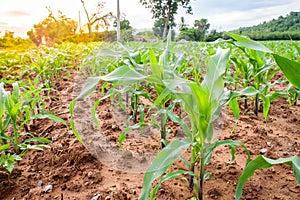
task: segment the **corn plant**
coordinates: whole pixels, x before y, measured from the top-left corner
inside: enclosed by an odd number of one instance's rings
[[[189,187],[194,190],[194,199],[203,199],[203,190],[204,182],[207,177],[205,167],[210,161],[214,149],[219,146],[224,145],[230,146],[233,160],[236,146],[241,146],[247,151],[247,163],[238,183],[236,193],[236,199],[241,198],[243,186],[248,179],[257,169],[269,167],[273,165],[285,163],[293,166],[295,176],[299,183],[299,176],[299,157],[281,158],[273,160],[260,155],[251,161],[249,152],[243,143],[230,140],[223,140],[212,142],[213,132],[212,122],[219,116],[221,107],[229,102],[230,106],[234,111],[235,117],[239,115],[239,108],[236,100],[237,96],[259,96],[264,103],[264,114],[266,118],[270,101],[279,95],[270,94],[268,90],[271,86],[270,84],[262,85],[252,83],[249,77],[249,83],[243,85],[241,91],[227,91],[224,86],[223,74],[228,70],[229,49],[219,49],[215,50],[212,46],[208,54],[216,53],[209,58],[206,75],[201,83],[202,76],[193,79],[185,78],[180,74],[186,71],[186,66],[180,69],[181,63],[186,62],[180,54],[171,54],[170,49],[170,43],[167,42],[167,48],[163,51],[158,53],[152,48],[141,49],[133,52],[128,50],[123,51],[101,50],[97,56],[109,56],[117,58],[113,65],[109,64],[109,74],[88,78],[82,92],[70,105],[70,111],[72,116],[76,101],[92,93],[100,81],[111,82],[114,86],[102,98],[95,102],[92,112],[96,122],[95,111],[101,100],[115,95],[128,94],[131,98],[133,112],[140,111],[140,122],[124,131],[119,138],[120,143],[125,139],[126,133],[131,128],[135,128],[146,125],[154,125],[145,123],[143,107],[138,104],[138,97],[146,90],[150,88],[156,90],[156,99],[148,95],[153,105],[158,107],[159,112],[165,116],[161,121],[171,120],[179,124],[185,132],[186,138],[181,140],[175,139],[164,147],[157,155],[149,166],[144,177],[143,189],[139,199],[143,200],[154,199],[162,182],[169,180],[181,175],[188,175]],[[257,78],[257,82],[269,81],[277,69],[273,65],[268,56],[272,56],[277,64],[295,87],[299,89],[299,75],[294,68],[298,69],[300,64],[275,54],[270,50],[261,44],[240,36],[232,35],[235,40],[234,45],[244,50],[244,56],[250,56],[252,69],[247,72],[252,79]],[[171,111],[175,103],[179,103],[187,114],[189,118],[190,125],[184,124],[186,123]],[[182,159],[187,168],[165,173],[177,159]],[[182,149],[190,149],[189,163],[181,154]],[[79,134],[75,131],[74,124],[71,119],[71,125],[76,136],[82,142]],[[152,183],[161,176],[161,178],[152,190]],[[160,127],[156,123],[156,127],[161,128],[166,124],[162,122]],[[172,102],[170,106],[166,106],[167,100]],[[198,70],[193,74],[200,74]],[[202,62],[193,61],[194,64]],[[256,71],[253,75],[253,67]],[[91,71],[97,72],[97,68]],[[264,99],[265,95],[269,99]],[[199,170],[195,170],[198,166]]]
[[[120,94],[121,91],[126,93],[126,104],[128,104],[128,96],[131,96],[131,116],[135,125],[146,126],[153,126],[160,129],[161,135],[161,143],[163,148],[166,144],[166,137],[168,133],[166,126],[166,124],[169,119],[167,114],[167,110],[171,110],[175,104],[171,104],[169,108],[167,108],[166,104],[171,98],[171,93],[165,86],[162,81],[164,78],[170,78],[181,65],[183,58],[181,55],[175,55],[170,52],[170,38],[169,36],[165,50],[158,54],[151,48],[140,49],[138,52],[132,52],[127,49],[128,48],[122,47],[125,51],[121,52],[119,51],[103,50],[99,52],[98,56],[108,56],[117,58],[118,67],[108,75],[89,78],[81,93],[75,100],[82,98],[92,92],[96,85],[100,80],[103,81],[112,82],[115,86],[106,94],[104,99],[117,93]],[[158,108],[158,114],[160,114],[160,123],[155,122],[150,124],[144,123],[144,121],[138,122],[137,119],[138,108],[141,115],[144,116],[143,106],[138,104],[139,96],[142,96],[149,100]],[[121,142],[125,139],[126,132],[131,129],[125,129],[118,140]],[[149,94],[149,88],[155,91],[155,95],[154,97]],[[121,90],[115,90],[119,87],[124,88]],[[140,84],[143,82],[148,82],[144,84]],[[100,100],[95,103],[99,104]]]
[[[247,101],[248,97],[254,96],[254,112],[257,116],[260,105],[260,100],[262,101],[263,113],[265,119],[267,119],[268,114],[270,106],[270,102],[274,100],[280,96],[276,91],[270,93],[270,88],[274,85],[280,83],[280,81],[276,81],[273,83],[269,82],[279,70],[279,68],[275,67],[275,62],[272,61],[270,57],[267,56],[267,54],[272,52],[262,45],[258,43],[260,48],[252,48],[248,46],[242,45],[245,44],[239,41],[243,40],[243,37],[230,33],[227,34],[238,41],[237,42],[232,42],[237,48],[243,52],[245,56],[243,57],[239,55],[232,57],[232,61],[235,63],[235,67],[231,73],[234,77],[234,82],[235,88],[238,92],[239,90],[238,86],[241,85],[243,90],[242,92],[245,97],[244,108],[247,109]]]
[[[219,116],[221,107],[230,99],[230,93],[224,90],[224,82],[222,78],[223,74],[225,71],[227,62],[229,55],[229,50],[224,50],[218,49],[217,53],[211,57],[208,64],[206,76],[201,84],[178,77],[173,77],[176,79],[167,79],[163,80],[164,84],[175,94],[177,98],[181,100],[183,108],[189,117],[191,124],[191,129],[180,119],[171,117],[174,121],[178,121],[185,131],[186,135],[186,138],[182,140],[175,140],[164,149],[158,153],[145,173],[143,189],[139,199],[148,199],[149,195],[153,200],[162,182],[176,177],[183,174],[190,174],[189,184],[191,188],[194,188],[196,198],[203,200],[203,189],[206,172],[205,171],[205,167],[210,161],[212,152],[217,146],[224,145],[229,145],[232,149],[232,158],[234,159],[235,146],[240,145],[247,149],[241,142],[237,142],[230,140],[224,140],[211,143],[213,135],[213,121]],[[191,148],[190,162],[188,165],[189,170],[179,170],[174,172],[170,172],[163,176],[159,182],[155,187],[150,194],[152,182],[160,176],[173,164],[176,159],[180,158],[180,151],[189,147]],[[199,163],[199,175],[195,174],[196,163]],[[248,160],[250,155],[248,151]]]
[[[48,118],[53,120],[57,122],[63,122],[65,121],[51,114],[47,113],[43,113],[35,114],[31,112],[26,101],[27,96],[22,96],[24,95],[20,88],[17,82],[13,84],[13,88],[12,92],[6,91],[4,88],[4,84],[0,82],[0,156],[1,154],[0,162],[0,166],[4,167],[10,174],[14,167],[14,160],[20,160],[23,155],[29,150],[41,150],[46,147],[48,147],[47,143],[52,141],[45,138],[38,137],[28,132],[27,124],[31,121],[35,119],[41,119]],[[9,131],[12,126],[12,133]],[[32,144],[33,143],[39,143],[41,144]]]
[[[210,161],[212,150],[219,145],[228,144],[232,149],[232,153],[235,153],[235,146],[240,145],[247,149],[242,143],[229,140],[221,141],[217,141],[211,144],[210,142],[213,132],[211,123],[218,114],[219,110],[223,103],[230,98],[235,98],[226,96],[222,79],[221,74],[225,72],[224,61],[228,54],[219,51],[215,57],[212,57],[208,65],[208,71],[201,85],[184,79],[177,78],[174,80],[164,80],[164,82],[171,91],[176,94],[178,98],[182,101],[183,107],[190,119],[191,123],[191,131],[179,118],[175,119],[185,130],[187,138],[180,141],[176,140],[171,143],[156,156],[145,173],[143,189],[139,199],[148,199],[149,195],[152,200],[158,191],[160,184],[164,181],[172,179],[180,175],[189,175],[194,178],[189,180],[190,186],[194,186],[196,199],[203,199],[203,183],[205,179],[205,175],[204,166]],[[236,200],[241,197],[243,185],[249,177],[253,175],[255,170],[262,168],[270,167],[276,164],[288,164],[293,166],[295,177],[299,184],[300,176],[300,170],[299,168],[300,160],[298,156],[287,158],[280,158],[276,160],[269,159],[261,155],[250,161],[250,156],[247,150],[248,154],[247,163],[243,173],[240,178],[237,186],[236,195]],[[163,175],[176,159],[181,158],[180,154],[181,150],[191,147],[191,157],[188,166],[190,170],[179,170],[170,172],[163,176],[151,192],[151,186],[154,180]],[[274,54],[274,56],[281,69],[284,65],[280,62],[287,62],[291,67],[287,70],[291,70],[296,67],[296,64]],[[194,168],[197,160],[199,164],[199,175],[195,174]],[[249,48],[263,49],[255,43],[250,45],[246,43]],[[299,81],[299,73],[289,73],[289,77],[297,75]],[[232,95],[236,95],[233,91]]]
[[[279,158],[275,160],[259,155],[254,159],[248,162],[242,174],[239,179],[236,191],[236,200],[239,200],[242,194],[243,185],[245,184],[249,177],[254,175],[255,170],[263,168],[267,168],[272,166],[276,164],[287,164],[293,167],[294,174],[297,182],[300,184],[300,160],[299,156],[294,156],[287,158]],[[266,52],[270,53],[273,57],[277,64],[289,81],[292,84],[298,89],[300,88],[300,84],[299,80],[300,76],[300,63],[278,55],[274,53],[270,50],[260,43],[251,40],[245,37],[240,36],[232,34],[229,35],[237,41],[237,45],[245,47],[251,49],[259,51]],[[236,107],[235,105],[231,107]]]
[[[280,97],[290,95],[291,102],[293,98],[297,98],[297,94],[294,90],[286,91],[278,91],[280,90],[270,91],[270,90],[274,85],[278,84],[282,84],[286,81],[282,80],[277,80],[271,83],[271,80],[274,76],[280,69],[280,68],[274,65],[279,63],[273,61],[276,55],[269,49],[262,44],[251,40],[245,37],[237,35],[230,33],[227,34],[237,41],[234,42],[230,41],[231,45],[232,44],[244,53],[243,56],[239,55],[232,56],[231,59],[235,64],[235,67],[232,72],[228,73],[227,78],[227,82],[230,84],[234,84],[236,92],[235,91],[236,96],[242,96],[245,100],[244,104],[244,108],[247,109],[247,99],[254,96],[254,112],[257,116],[261,101],[262,103],[263,111],[263,115],[266,121],[269,111],[271,102]],[[234,98],[231,103],[231,106],[235,111],[237,119],[239,115],[239,108],[236,103],[238,103],[236,98]],[[229,69],[228,71],[233,70]]]

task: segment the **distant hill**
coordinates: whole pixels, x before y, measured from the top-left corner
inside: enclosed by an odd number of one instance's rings
[[[247,35],[253,39],[256,40],[291,40],[289,39],[296,40],[300,40],[300,12],[291,12],[285,17],[281,16],[268,22],[264,22],[258,25],[253,26],[249,27],[242,27],[236,30],[230,31],[239,34],[243,35]]]

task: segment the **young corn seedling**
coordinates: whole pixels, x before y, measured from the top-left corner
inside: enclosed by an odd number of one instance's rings
[[[242,194],[242,190],[244,185],[249,178],[254,175],[255,170],[263,168],[267,168],[271,167],[276,164],[287,164],[293,167],[294,176],[299,185],[300,183],[300,159],[297,155],[287,158],[279,158],[276,160],[267,158],[261,155],[259,155],[254,159],[248,162],[241,176],[240,176],[236,190],[236,200],[239,200]],[[262,51],[263,52],[272,54],[272,55],[276,62],[279,67],[290,83],[294,85],[298,89],[300,89],[300,84],[299,80],[300,76],[300,63],[278,55],[274,53],[260,43],[254,41],[245,37],[240,36],[233,34],[229,34],[237,41],[237,45],[241,46],[258,51]]]
[[[241,78],[237,78],[235,85],[241,85],[243,90],[238,91],[238,87],[236,86],[236,90],[239,92],[234,93],[238,96],[245,96],[245,108],[247,108],[247,97],[251,97],[254,96],[254,104],[255,102],[254,111],[255,115],[258,115],[260,105],[260,101],[262,101],[263,113],[265,120],[267,119],[271,101],[272,101],[281,96],[278,91],[270,92],[270,89],[273,85],[281,83],[280,79],[272,83],[271,84],[271,80],[274,76],[279,70],[279,68],[275,67],[275,63],[271,61],[271,58],[268,58],[266,54],[273,52],[261,44],[250,40],[241,36],[230,33],[227,34],[238,41],[234,42],[231,42],[243,52],[246,56],[245,60],[242,58],[233,57],[232,59],[236,65],[235,71],[232,74],[236,73],[241,75]],[[236,99],[232,100],[236,102]],[[237,102],[233,103],[237,105]],[[235,107],[238,108],[238,106]]]
[[[158,191],[161,183],[166,180],[169,180],[183,174],[190,175],[190,187],[194,188],[195,194],[195,198],[203,200],[203,189],[205,177],[205,167],[210,161],[213,149],[221,145],[229,145],[232,149],[232,159],[234,159],[235,146],[240,145],[247,149],[241,142],[237,142],[230,140],[226,140],[211,142],[213,135],[213,121],[219,116],[221,107],[230,99],[229,93],[224,90],[224,82],[222,77],[225,71],[229,55],[229,50],[224,50],[218,49],[216,54],[210,58],[207,69],[206,75],[202,83],[195,82],[177,77],[163,80],[167,88],[181,100],[183,108],[189,117],[191,125],[191,129],[179,118],[170,115],[173,121],[177,121],[185,131],[186,138],[182,140],[175,140],[158,153],[148,168],[145,174],[143,189],[139,199],[144,200],[149,199],[153,199]],[[170,172],[163,176],[151,192],[152,182],[166,172],[176,160],[181,157],[180,153],[182,149],[187,149],[189,146],[191,149],[190,161],[188,165],[189,170],[179,170]],[[195,174],[196,163],[199,163],[199,175]],[[248,161],[250,155],[248,151]]]
[[[127,50],[123,52],[117,52],[106,50],[104,50],[97,55],[104,56],[113,56],[122,60],[117,62],[122,65],[114,70],[114,71],[104,76],[89,78],[81,94],[75,100],[82,98],[91,93],[100,80],[110,82],[114,84],[114,88],[107,93],[104,98],[111,96],[116,92],[122,91],[126,91],[126,103],[131,96],[131,112],[133,121],[136,125],[145,126],[153,126],[157,128],[160,127],[162,148],[166,145],[166,137],[168,132],[166,125],[168,119],[166,103],[171,99],[171,94],[170,90],[166,88],[162,81],[163,79],[172,77],[177,66],[179,66],[183,59],[180,55],[178,58],[170,53],[170,37],[168,40],[166,49],[159,55],[155,54],[152,48],[138,52],[131,53]],[[157,107],[160,114],[160,123],[148,124],[144,123],[144,121],[138,122],[137,118],[138,108],[141,114],[144,114],[142,105],[138,105],[140,95],[152,102],[155,107]],[[130,129],[125,129],[119,139],[119,141],[123,141],[126,133]],[[150,88],[156,92],[156,99],[147,92]],[[123,88],[126,90],[115,90],[115,88]],[[98,100],[95,105],[101,103]],[[175,62],[172,62],[174,58]],[[143,82],[146,84],[141,84]]]
[[[12,92],[9,92],[4,89],[4,84],[0,83],[0,138],[0,166],[4,167],[10,174],[14,166],[14,160],[20,160],[23,155],[29,150],[33,149],[37,151],[49,146],[43,145],[52,141],[44,138],[37,137],[28,132],[28,128],[25,128],[27,124],[31,121],[35,119],[41,119],[48,118],[57,122],[63,122],[65,121],[51,114],[33,114],[30,110],[27,103],[25,98],[27,97],[21,90],[18,83],[14,83]],[[13,132],[11,134],[9,127],[12,127]],[[33,143],[41,143],[43,144],[32,144]]]

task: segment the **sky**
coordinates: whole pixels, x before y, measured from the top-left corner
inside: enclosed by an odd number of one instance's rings
[[[179,18],[183,16],[187,24],[192,26],[195,19],[207,18],[211,28],[219,31],[226,31],[236,29],[240,27],[250,26],[269,21],[280,16],[285,16],[292,11],[296,12],[300,11],[300,0],[225,0],[190,0],[193,11],[193,15],[186,14],[181,8],[176,16],[177,20],[177,24],[179,24]],[[80,11],[82,24],[86,23],[86,17],[80,0],[0,0],[0,36],[7,30],[15,32],[15,36],[27,37],[27,31],[31,29],[33,25],[43,20],[48,14],[46,6],[50,7],[55,15],[60,9],[66,16],[78,21]],[[120,0],[120,5],[121,13],[125,14],[125,18],[129,21],[132,27],[138,30],[147,29],[152,29],[154,22],[150,10],[143,7],[138,0]],[[111,11],[116,14],[116,0],[101,0],[106,2],[104,13]],[[85,0],[87,9],[91,13],[95,12],[98,0]]]

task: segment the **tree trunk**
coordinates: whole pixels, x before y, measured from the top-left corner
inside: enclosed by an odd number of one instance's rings
[[[117,0],[117,42],[120,42],[121,33],[120,30],[120,7],[119,0]]]
[[[167,17],[164,28],[163,34],[163,38],[166,38],[167,37],[169,24],[171,11],[171,6],[172,6],[170,2],[168,5],[168,12]]]
[[[82,4],[87,17],[88,23],[87,23],[89,35],[89,37],[93,37],[92,36],[91,21],[90,20],[89,15],[85,6],[85,4],[83,0],[81,0],[81,2]]]

